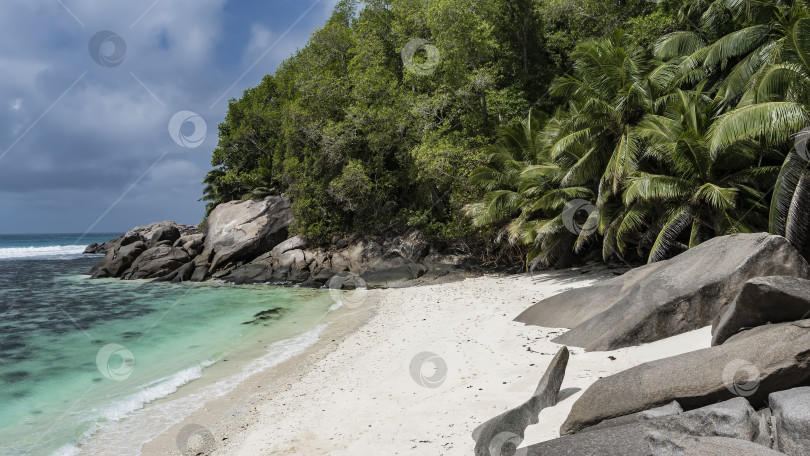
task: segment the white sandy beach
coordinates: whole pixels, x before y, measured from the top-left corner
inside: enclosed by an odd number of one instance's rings
[[[471,455],[473,450],[472,430],[483,422],[528,400],[559,345],[549,341],[565,329],[529,327],[511,321],[518,313],[544,297],[613,276],[602,267],[598,272],[579,269],[526,275],[477,277],[457,282],[399,289],[367,291],[362,307],[339,309],[352,324],[338,324],[326,331],[323,340],[306,353],[270,372],[256,376],[226,397],[212,402],[144,447],[143,454],[181,454],[177,447],[179,430],[192,424],[210,430],[215,440],[204,445],[196,435],[189,440],[189,448],[202,445],[203,453],[221,455],[349,455],[370,454],[411,455]],[[559,404],[540,413],[540,423],[527,428],[525,445],[557,437],[559,428],[581,392],[599,378],[648,361],[708,347],[710,343],[709,327],[648,345],[607,352],[587,352],[573,347]],[[446,375],[435,371],[435,365],[427,362],[419,373],[411,374],[412,359],[425,352],[437,355],[446,366]]]

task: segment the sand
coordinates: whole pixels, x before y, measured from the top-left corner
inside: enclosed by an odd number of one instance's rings
[[[208,455],[349,455],[372,454],[401,455],[472,455],[473,449],[472,430],[483,422],[528,400],[559,345],[549,341],[566,329],[525,326],[511,321],[517,314],[544,297],[613,276],[608,269],[589,270],[577,269],[528,275],[476,277],[457,282],[398,289],[367,291],[334,313],[334,321],[316,346],[285,364],[249,380],[226,397],[207,404],[202,409],[143,447],[143,454],[181,454],[177,447],[178,435],[201,429],[189,441],[189,447]],[[642,363],[708,347],[711,339],[709,327],[650,344],[608,352],[587,352],[573,347],[560,401],[556,406],[542,411],[539,424],[527,428],[525,445],[555,438],[574,402],[595,380]]]

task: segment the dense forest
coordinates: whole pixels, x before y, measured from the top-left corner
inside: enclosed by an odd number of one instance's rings
[[[806,135],[810,97],[810,5],[806,1],[681,0],[342,0],[324,26],[313,33],[308,43],[239,100],[231,100],[207,177],[204,198],[211,208],[222,202],[281,193],[292,198],[296,219],[293,232],[315,242],[327,242],[338,233],[361,232],[385,235],[415,229],[443,241],[495,246],[530,265],[548,266],[578,258],[642,262],[663,260],[718,235],[766,230],[789,237],[802,250],[810,246],[807,232],[810,183]]]

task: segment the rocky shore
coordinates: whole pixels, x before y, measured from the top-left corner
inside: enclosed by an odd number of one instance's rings
[[[477,263],[469,256],[448,251],[444,244],[427,241],[418,231],[401,236],[385,238],[356,235],[335,240],[331,247],[310,246],[300,237],[289,237],[289,228],[293,220],[289,198],[271,196],[262,200],[238,201],[220,205],[210,214],[202,229],[166,221],[135,228],[119,238],[100,245],[94,244],[85,249],[87,254],[105,254],[104,258],[90,271],[93,278],[149,279],[175,282],[217,280],[238,284],[276,283],[342,289],[386,287],[437,279],[470,270]]]
[[[617,278],[560,294],[537,303],[517,317],[517,321],[530,325],[573,328],[553,341],[594,351],[612,350],[654,342],[712,325],[712,347],[645,363],[596,381],[577,399],[560,430],[561,438],[524,447],[521,454],[532,455],[760,455],[781,454],[810,455],[810,319],[810,265],[785,238],[766,234],[742,234],[713,239],[673,259],[639,268]],[[489,421],[476,431],[476,456],[512,455],[523,442],[525,429],[536,422],[541,409],[554,406],[566,369],[568,347],[563,347],[548,369],[546,375],[529,402]]]

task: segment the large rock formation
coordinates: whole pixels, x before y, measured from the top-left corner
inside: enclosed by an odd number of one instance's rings
[[[127,276],[132,266],[144,252],[160,247],[171,247],[182,239],[189,239],[203,235],[198,228],[179,224],[169,221],[165,221],[135,228],[118,238],[101,245],[89,246],[85,253],[97,254],[104,253],[105,257],[90,271],[93,278],[114,278]],[[182,252],[176,251],[169,256],[164,248],[149,255],[150,260],[141,262],[138,269],[142,271],[137,278],[159,277],[147,271],[158,272],[166,271],[176,265],[172,264],[167,266],[156,263],[147,265],[148,261],[157,260],[162,257],[167,257],[166,261],[183,256],[189,257],[198,254],[193,251],[187,251],[181,245]]]
[[[712,345],[720,345],[735,334],[742,330],[767,324],[794,321],[810,317],[810,280],[786,276],[756,278],[747,282],[731,306],[719,318],[712,331],[713,336]]]
[[[206,235],[203,256],[210,259],[209,273],[231,264],[250,261],[262,254],[269,251],[288,238],[288,229],[293,221],[290,200],[282,197],[270,196],[262,200],[236,201],[218,205],[211,213],[206,222]]]
[[[691,454],[695,455],[764,454],[762,455],[779,454],[769,449],[771,443],[770,430],[761,427],[761,417],[744,398],[738,398],[679,414],[664,416],[630,424],[576,434],[530,446],[525,454],[546,456],[555,455],[583,456],[588,455],[654,456]]]
[[[731,303],[739,293],[744,283],[755,277],[780,275],[802,277],[810,277],[810,267],[804,259],[785,238],[766,234],[740,234],[713,239],[670,260],[652,264],[633,270],[620,277],[552,297],[532,306],[517,317],[516,321],[532,325],[574,328],[554,340],[561,344],[583,347],[589,350],[609,350],[651,342],[710,325]]]
[[[579,398],[561,429],[561,434],[571,434],[609,419],[623,416],[664,405],[675,400],[685,409],[694,409],[741,395],[745,396],[754,404],[764,404],[770,393],[810,384],[810,319],[797,322],[761,326],[737,335],[721,345],[643,364],[597,381]]]

